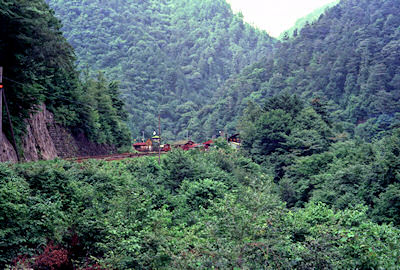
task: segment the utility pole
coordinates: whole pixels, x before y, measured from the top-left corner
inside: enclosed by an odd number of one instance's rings
[[[160,112],[158,117],[159,123],[159,158],[158,162],[160,166],[161,163],[161,123]]]
[[[13,146],[15,150],[18,162],[20,162],[20,159],[16,143],[10,114],[8,106],[4,89],[2,82],[2,75],[3,69],[4,68],[0,67],[0,93],[5,105],[6,111],[8,117],[12,139]],[[2,123],[2,101],[0,97],[0,122]],[[0,130],[1,134],[0,135],[2,140],[2,125],[1,123],[0,125]]]
[[[5,106],[9,122],[11,134],[12,136],[12,141],[17,157],[18,162],[20,162],[21,161],[19,155],[15,139],[15,137],[12,124],[9,110],[5,94],[5,93],[4,89],[2,92]]]

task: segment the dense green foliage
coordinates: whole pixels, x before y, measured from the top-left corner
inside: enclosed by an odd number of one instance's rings
[[[280,40],[286,40],[290,37],[297,36],[300,30],[305,26],[314,22],[318,20],[321,15],[324,14],[327,9],[336,5],[340,2],[340,0],[336,0],[332,2],[321,7],[316,9],[309,14],[297,20],[293,26],[287,30],[282,33],[279,37]]]
[[[241,136],[243,139],[242,147],[259,163],[266,163],[275,167],[276,178],[282,177],[283,173],[283,168],[291,163],[296,157],[303,156],[308,156],[326,151],[333,139],[333,132],[330,125],[329,119],[318,100],[315,100],[311,106],[305,106],[296,96],[292,97],[288,95],[281,95],[267,100],[262,108],[252,104],[248,107],[240,125],[242,131]]]
[[[318,98],[327,103],[327,109],[331,111],[335,124],[344,121],[349,123],[342,127],[352,132],[356,124],[360,125],[357,129],[357,134],[366,138],[382,135],[381,131],[386,130],[399,119],[400,99],[399,61],[400,57],[400,21],[399,12],[400,2],[396,0],[373,0],[369,1],[343,0],[340,4],[329,9],[315,22],[302,28],[297,37],[278,44],[273,56],[246,69],[239,75],[232,78],[217,92],[212,103],[201,110],[193,120],[204,128],[205,134],[212,134],[215,129],[227,131],[232,134],[236,129],[240,117],[250,100],[261,105],[266,98],[273,96],[284,91],[298,95],[304,99]]]
[[[295,36],[280,43],[276,43],[264,33],[256,30],[244,23],[240,15],[233,15],[228,4],[224,0],[214,1],[169,0],[160,2],[92,1],[73,2],[63,1],[48,1],[63,21],[66,37],[76,49],[80,68],[103,69],[108,78],[120,80],[124,98],[128,101],[129,126],[136,138],[144,131],[147,138],[157,127],[157,114],[161,112],[164,138],[171,139],[185,136],[188,132],[194,139],[205,139],[223,130],[231,134],[236,132],[239,119],[249,101],[260,104],[267,98],[283,91],[295,93],[304,98],[319,98],[328,104],[328,110],[334,112],[334,122],[348,122],[342,127],[366,139],[383,136],[392,123],[399,120],[399,81],[398,77],[399,39],[398,1],[357,1],[345,0],[329,9],[312,24],[306,24]],[[263,59],[249,68],[245,66]],[[269,53],[275,43],[275,53]]]
[[[346,209],[362,204],[369,207],[368,213],[372,219],[378,222],[390,222],[400,226],[399,188],[400,158],[400,129],[394,129],[380,140],[370,143],[360,140],[351,140],[348,133],[338,133],[337,129],[332,128],[329,114],[319,100],[315,100],[309,105],[304,104],[295,96],[281,95],[267,100],[263,108],[251,104],[247,110],[241,122],[242,136],[242,149],[258,163],[267,168],[280,188],[281,197],[289,207],[302,207],[309,202],[321,202],[333,206],[337,209]]]
[[[0,0],[0,66],[4,66],[4,85],[13,121],[19,138],[24,132],[24,120],[28,117],[29,113],[36,110],[38,104],[45,103],[48,109],[54,113],[57,122],[72,129],[76,132],[85,132],[91,140],[101,143],[109,143],[121,145],[129,141],[130,137],[125,124],[126,117],[122,111],[122,106],[116,83],[107,83],[104,79],[89,79],[84,83],[80,80],[79,75],[75,68],[75,61],[73,49],[66,41],[60,30],[61,24],[43,0],[24,1],[18,0]],[[4,129],[9,132],[9,127]]]
[[[207,153],[195,151],[184,152],[176,150],[163,157],[162,164],[158,165],[155,158],[142,158],[109,163],[96,161],[80,164],[61,161],[44,162],[16,165],[0,164],[0,244],[0,263],[3,268],[19,255],[19,264],[30,263],[37,269],[52,265],[58,260],[60,264],[76,269],[97,263],[106,269],[262,269],[392,269],[400,263],[397,252],[400,239],[400,230],[390,225],[378,225],[370,220],[371,216],[390,215],[390,211],[385,211],[386,204],[395,197],[399,187],[393,187],[380,197],[378,215],[369,212],[369,208],[357,204],[348,209],[336,210],[322,203],[311,203],[296,211],[288,210],[279,198],[279,190],[268,173],[250,160],[237,153],[219,149]],[[393,158],[398,162],[399,157],[388,154],[388,159]],[[301,166],[302,159],[295,166]]]
[[[63,21],[65,36],[75,49],[78,57],[78,65],[82,68],[104,70],[110,78],[120,81],[124,96],[128,103],[129,125],[135,137],[141,137],[143,130],[148,138],[158,125],[157,118],[159,111],[163,119],[164,138],[173,139],[185,137],[188,127],[191,133],[202,128],[189,121],[203,105],[208,104],[213,93],[231,75],[239,72],[246,66],[259,60],[271,52],[273,41],[266,33],[257,30],[245,23],[240,15],[234,15],[225,0],[163,0],[132,1],[122,0],[102,1],[98,0],[84,1],[64,1],[48,0],[49,4]]]
[[[166,125],[166,136],[181,135],[187,124],[198,138],[212,136],[216,130],[239,131],[242,143],[239,151],[232,149],[221,137],[208,152],[174,150],[163,156],[160,165],[153,156],[112,162],[92,161],[77,163],[59,160],[15,165],[0,163],[0,268],[68,269],[397,269],[400,264],[400,161],[399,66],[400,4],[398,0],[343,0],[311,25],[306,25],[297,36],[277,45],[273,58],[268,55],[270,38],[244,24],[239,15],[234,17],[225,1],[194,1],[184,0],[131,2],[125,1],[50,1],[64,19],[67,35],[82,57],[78,64],[108,70],[95,76],[87,72],[79,77],[75,70],[72,50],[61,36],[58,22],[43,2],[0,0],[0,22],[8,26],[0,29],[15,45],[0,43],[1,61],[8,61],[10,68],[6,76],[20,82],[9,88],[14,117],[25,117],[32,108],[28,99],[46,103],[61,123],[84,131],[93,141],[116,144],[126,141],[128,129],[121,121],[127,117],[115,82],[107,83],[106,75],[120,80],[125,94],[130,101],[131,128],[136,132],[154,130],[153,116],[161,109],[164,119],[171,120]],[[238,75],[232,77],[208,100],[225,79],[262,55],[267,56],[263,61],[246,68]],[[28,69],[37,62],[42,68]],[[64,83],[70,86],[62,92]],[[211,102],[200,110],[199,106]]]

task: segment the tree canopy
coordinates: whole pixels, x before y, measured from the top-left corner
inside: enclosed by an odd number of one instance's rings
[[[377,136],[381,137],[383,131],[398,123],[398,115],[400,106],[399,53],[400,35],[399,4],[398,0],[380,1],[382,0],[360,1],[343,0],[337,5],[330,8],[316,21],[303,27],[297,36],[276,44],[274,54],[246,69],[238,75],[231,77],[215,94],[212,102],[201,110],[192,121],[203,128],[202,133],[212,134],[215,129],[224,130],[232,134],[236,129],[240,117],[250,101],[261,105],[265,99],[283,92],[297,95],[303,99],[310,100],[317,98],[326,104],[326,108],[332,113],[333,121],[352,133],[357,126],[356,134],[367,139]]]
[[[1,0],[0,5],[0,22],[2,26],[0,30],[0,64],[4,69],[4,85],[13,121],[20,139],[25,130],[25,120],[31,112],[36,111],[40,103],[46,104],[48,109],[53,112],[58,123],[69,128],[75,132],[83,131],[93,142],[114,144],[119,146],[130,142],[130,135],[125,123],[126,117],[117,85],[102,78],[96,79],[88,79],[84,82],[80,77],[75,65],[75,57],[73,49],[62,35],[60,22],[45,2],[41,0],[28,1],[12,0]]]
[[[151,156],[110,162],[91,160],[81,163],[59,160],[14,164],[0,163],[0,269],[276,269],[397,269],[400,264],[400,161],[399,66],[400,0],[342,0],[339,5],[329,9],[315,22],[304,27],[298,35],[278,43],[243,22],[240,14],[233,15],[226,1],[196,0],[134,1],[120,0],[50,1],[64,21],[66,35],[76,49],[81,73],[77,72],[73,50],[62,36],[60,24],[44,1],[0,0],[1,27],[0,64],[5,67],[6,90],[18,132],[23,133],[22,121],[40,103],[45,103],[59,123],[86,134],[92,141],[119,145],[129,142],[129,132],[124,122],[130,116],[129,125],[134,132],[153,130],[155,113],[168,120],[165,132],[167,137],[181,136],[188,127],[197,138],[212,136],[217,130],[240,131],[241,149],[234,149],[221,137],[206,151],[173,149],[158,160]],[[129,105],[126,112],[119,90],[119,82]],[[274,53],[269,52],[275,42]]]
[[[240,72],[244,67],[261,59],[272,51],[274,40],[265,33],[243,22],[241,14],[234,15],[230,7],[225,0],[212,0],[198,1],[194,0],[136,1],[119,0],[103,1],[98,0],[84,1],[63,1],[47,0],[64,24],[63,30],[67,39],[75,49],[78,59],[78,66],[83,69],[87,67],[93,70],[104,70],[109,78],[120,81],[123,94],[128,106],[129,124],[134,136],[141,137],[143,130],[146,136],[150,136],[157,126],[157,117],[160,112],[163,120],[164,137],[173,139],[185,137],[189,128],[191,134],[200,129],[192,120],[197,111],[210,102],[215,91],[233,74]]]

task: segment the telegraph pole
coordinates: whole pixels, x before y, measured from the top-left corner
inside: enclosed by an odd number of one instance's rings
[[[6,110],[8,117],[12,139],[13,144],[17,157],[18,162],[20,162],[20,159],[16,143],[15,138],[15,137],[11,120],[10,113],[8,108],[7,99],[6,101],[5,91],[3,90],[2,92]]]

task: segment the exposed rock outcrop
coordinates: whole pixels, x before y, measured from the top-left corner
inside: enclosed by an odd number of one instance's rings
[[[88,140],[86,136],[82,133],[74,136],[68,129],[57,124],[49,125],[49,131],[57,151],[59,157],[64,158],[91,156],[102,155],[113,153],[117,151],[116,147],[111,145],[107,145],[94,143]]]
[[[61,126],[53,123],[53,124],[48,126],[50,135],[51,136],[58,153],[59,157],[64,158],[68,158],[72,157],[79,156],[79,150],[78,146],[77,146],[74,138],[69,130],[64,127]]]
[[[14,163],[17,162],[17,156],[15,151],[12,145],[7,139],[4,134],[0,131],[0,162],[10,162]]]
[[[52,138],[49,133],[48,126],[54,124],[53,114],[46,110],[45,104],[38,106],[38,110],[35,114],[31,114],[29,119],[25,122],[27,123],[26,130],[26,134],[23,139],[23,145],[24,157],[26,161],[49,160],[56,158],[58,155],[54,144]]]
[[[75,157],[103,155],[113,153],[117,150],[115,146],[97,144],[89,141],[83,134],[74,136],[70,130],[55,123],[53,114],[47,110],[43,103],[35,113],[30,115],[30,118],[26,120],[26,131],[25,135],[22,139],[22,144],[24,155],[24,161],[50,160],[58,157],[63,158],[70,158]],[[14,148],[2,133],[2,140],[0,140],[0,162],[17,162],[17,157]]]

